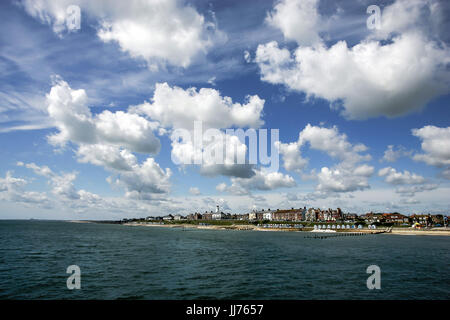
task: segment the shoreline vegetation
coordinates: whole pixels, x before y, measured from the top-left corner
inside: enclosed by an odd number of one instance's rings
[[[244,221],[236,221],[216,220],[202,222],[184,221],[157,222],[153,221],[132,222],[112,221],[78,220],[76,221],[72,220],[73,223],[94,223],[117,224],[128,226],[175,228],[180,228],[184,230],[189,229],[222,230],[262,231],[271,232],[309,232],[314,233],[314,224],[308,223],[305,226],[305,223],[274,222],[267,224],[255,224]],[[450,236],[450,228],[440,228],[418,229],[403,227],[394,227],[392,228],[383,227],[376,229],[370,229],[366,228],[358,229],[333,229],[329,232],[344,233],[390,234],[395,235],[419,235]],[[316,223],[316,225],[326,225],[326,223]]]

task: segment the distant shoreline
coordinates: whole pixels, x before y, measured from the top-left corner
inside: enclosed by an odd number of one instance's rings
[[[178,224],[158,224],[146,223],[132,222],[130,223],[124,223],[121,225],[130,226],[157,227],[174,228],[188,228],[195,229],[218,230],[237,230],[279,232],[309,232],[313,230],[312,228],[265,228],[252,225],[230,225],[226,226],[218,225],[210,225]],[[401,235],[415,235],[424,236],[428,235],[435,236],[450,236],[450,230],[419,230],[415,229],[393,228],[392,231],[384,234]],[[341,231],[337,230],[335,231],[349,233],[355,232],[373,234],[378,234],[385,229],[372,230],[368,229],[345,229]]]

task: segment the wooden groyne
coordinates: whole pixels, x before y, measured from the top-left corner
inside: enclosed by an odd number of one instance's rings
[[[388,228],[390,229],[365,232],[346,232],[326,233],[318,233],[310,234],[306,236],[304,236],[304,238],[313,239],[323,239],[341,237],[349,237],[360,236],[373,235],[391,232],[392,228]]]
[[[313,239],[323,239],[341,237],[350,237],[368,235],[372,233],[358,232],[352,232],[346,233],[340,232],[338,233],[323,233],[319,234],[315,233],[312,235],[305,236],[304,238]]]

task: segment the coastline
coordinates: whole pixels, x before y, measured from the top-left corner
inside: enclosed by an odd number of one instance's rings
[[[398,235],[416,235],[423,236],[427,235],[436,236],[450,236],[450,230],[412,230],[408,229],[404,230],[399,228],[393,228],[392,232],[389,234]]]
[[[232,230],[253,231],[276,232],[304,232],[308,233],[312,231],[312,228],[295,229],[289,228],[264,228],[251,225],[231,225],[227,226],[211,225],[178,224],[161,224],[139,223],[133,222],[135,223],[124,223],[125,226],[134,226],[153,227],[194,229],[215,230]],[[341,232],[350,233],[355,232],[373,234],[377,234],[408,235],[431,236],[450,236],[450,230],[419,230],[415,229],[393,228],[391,232],[383,232],[383,229],[375,230],[364,229],[346,230]]]

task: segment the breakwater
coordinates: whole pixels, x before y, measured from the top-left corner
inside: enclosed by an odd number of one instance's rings
[[[361,232],[340,232],[338,233],[324,233],[318,234],[316,233],[312,235],[304,236],[304,238],[313,239],[323,239],[341,237],[348,237],[361,236],[377,234],[382,233],[382,232],[373,233]]]

